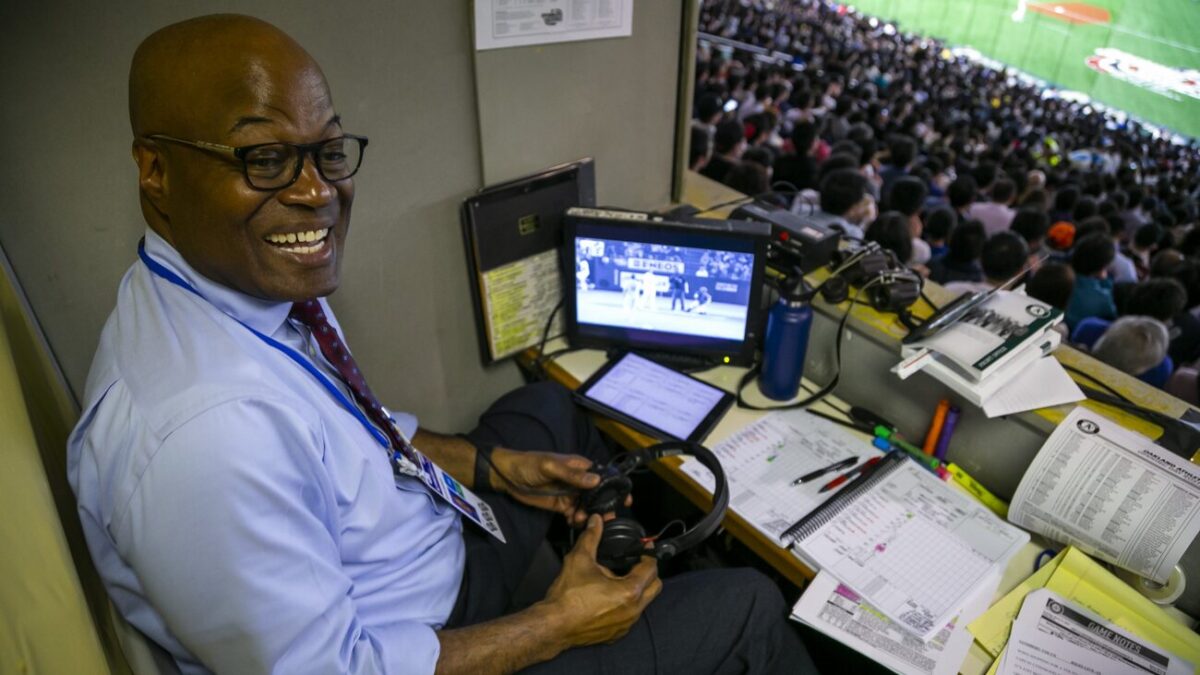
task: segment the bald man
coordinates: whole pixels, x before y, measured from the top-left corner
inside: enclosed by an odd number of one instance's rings
[[[620,577],[595,562],[602,518],[576,512],[576,495],[599,481],[587,468],[606,457],[602,441],[562,388],[538,384],[509,393],[484,412],[476,429],[459,438],[420,429],[414,416],[383,409],[360,373],[325,298],[338,287],[357,173],[368,141],[344,131],[320,67],[296,42],[269,24],[244,16],[216,15],[171,25],[146,38],[132,60],[129,97],[141,208],[148,227],[105,327],[88,381],[81,421],[69,441],[69,476],[92,555],[116,607],[128,621],[169,653],[182,672],[389,673],[546,671],[551,672],[795,671],[812,667],[785,620],[779,590],[758,574],[732,569],[660,580],[651,557]],[[514,591],[556,513],[585,529],[540,603],[512,612]],[[429,457],[460,485],[477,488],[507,537],[503,542],[458,515],[463,499],[420,480],[437,471],[421,457]]]

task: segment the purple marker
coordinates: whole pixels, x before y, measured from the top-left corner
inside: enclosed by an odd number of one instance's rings
[[[945,461],[950,441],[960,416],[961,412],[960,408],[952,405],[947,412],[945,420],[936,446],[934,456],[941,461]]]

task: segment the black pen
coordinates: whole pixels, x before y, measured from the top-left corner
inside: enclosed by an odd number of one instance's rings
[[[903,450],[892,450],[881,457],[880,461],[876,462],[869,466],[865,465],[849,485],[840,492],[831,496],[810,512],[803,516],[784,531],[780,536],[781,540],[792,539],[787,548],[791,551],[798,542],[797,536],[801,529],[807,526],[812,520],[820,515],[832,504],[846,498],[846,494],[853,490],[857,485],[869,480],[877,471],[886,466],[905,461],[908,456]]]
[[[826,467],[812,471],[799,477],[791,482],[792,487],[812,480],[831,472],[839,470],[853,465],[858,461],[858,457],[855,456],[844,459]]]

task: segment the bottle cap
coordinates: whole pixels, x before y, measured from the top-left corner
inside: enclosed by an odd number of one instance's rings
[[[784,281],[781,285],[780,292],[783,299],[789,302],[802,302],[810,300],[812,296],[812,290],[800,269],[796,268]]]

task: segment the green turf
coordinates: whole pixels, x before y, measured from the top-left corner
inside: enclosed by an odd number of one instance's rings
[[[1170,67],[1200,69],[1200,0],[1087,0],[1089,4],[1107,9],[1112,16],[1110,24],[1074,25],[1028,9],[1022,22],[1012,20],[1019,0],[856,0],[850,4],[866,14],[894,21],[901,29],[946,40],[950,44],[971,46],[985,55],[1063,87],[1081,92],[1137,117],[1192,137],[1200,138],[1200,99],[1180,94],[1173,98],[1122,81],[1110,75],[1096,72],[1084,63],[1097,47],[1111,47]]]

